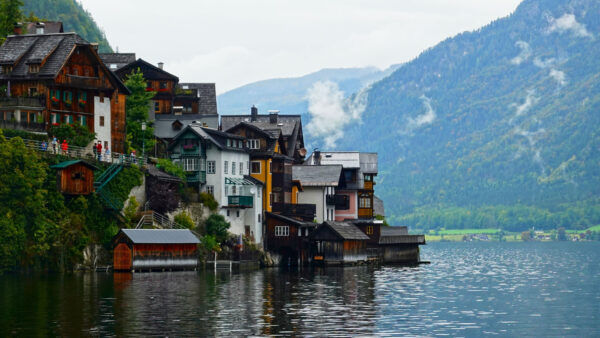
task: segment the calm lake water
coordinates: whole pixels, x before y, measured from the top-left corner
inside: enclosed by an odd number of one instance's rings
[[[43,276],[0,276],[0,336],[117,336],[282,335],[345,336],[349,335],[472,336],[600,336],[600,243],[557,243],[432,243],[422,248],[422,259],[433,263],[416,267],[356,267],[289,271],[271,269],[239,274],[204,272],[141,273],[132,274],[90,273]]]

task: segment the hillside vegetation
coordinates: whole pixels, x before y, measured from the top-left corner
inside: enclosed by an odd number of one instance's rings
[[[342,148],[378,152],[380,162],[377,192],[383,199],[392,222],[424,229],[435,228],[502,228],[516,231],[533,227],[554,229],[560,226],[583,229],[600,223],[600,27],[600,2],[593,0],[525,0],[510,17],[498,20],[477,31],[460,34],[424,52],[417,58],[370,88],[362,122],[346,130]]]

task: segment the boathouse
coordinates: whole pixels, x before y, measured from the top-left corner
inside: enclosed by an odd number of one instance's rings
[[[57,188],[61,193],[69,195],[87,195],[94,192],[94,170],[98,170],[98,168],[91,164],[82,160],[73,160],[69,161],[65,161],[52,166],[49,168],[58,169],[57,176]]]
[[[120,271],[131,271],[154,270],[168,269],[170,270],[195,269],[198,262],[198,251],[197,247],[200,242],[198,238],[189,230],[185,229],[121,229],[114,239],[113,269]]]
[[[291,216],[268,212],[265,215],[266,226],[265,243],[265,249],[270,252],[276,264],[289,265],[301,265],[309,263],[310,253],[310,235],[318,224],[313,222],[299,219]]]
[[[380,230],[379,245],[379,254],[384,264],[385,263],[407,263],[414,264],[420,262],[420,254],[419,245],[425,245],[425,235],[409,235],[407,227],[403,226],[382,226]]]
[[[320,261],[326,265],[349,264],[365,261],[367,260],[367,242],[370,238],[362,232],[358,227],[348,222],[327,221],[323,223],[315,230],[311,236],[313,243],[313,258],[316,263]]]

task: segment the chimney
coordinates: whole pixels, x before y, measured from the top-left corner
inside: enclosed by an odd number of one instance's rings
[[[279,110],[269,110],[269,122],[272,124],[276,124],[278,121],[278,116]]]
[[[162,70],[163,70],[164,64],[163,62],[158,62],[158,68]]]
[[[251,121],[253,122],[257,121],[258,117],[258,108],[253,105],[251,108]]]
[[[313,152],[313,165],[320,165],[321,163],[321,154],[320,150],[316,149]]]
[[[23,24],[21,22],[17,22],[14,27],[13,33],[16,35],[20,35],[22,34],[22,30]]]
[[[36,34],[44,34],[44,32],[45,24],[42,22],[38,22],[36,25]]]

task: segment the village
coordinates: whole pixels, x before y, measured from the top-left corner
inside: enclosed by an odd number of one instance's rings
[[[97,193],[105,203],[106,212],[118,215],[130,204],[117,204],[106,186],[127,166],[139,166],[145,173],[143,184],[131,190],[130,196],[138,206],[139,223],[123,226],[113,238],[113,270],[132,271],[195,269],[199,267],[198,252],[201,236],[192,229],[187,229],[176,222],[175,215],[183,209],[197,222],[211,213],[222,215],[229,225],[228,232],[239,239],[234,254],[226,258],[230,265],[232,261],[254,260],[241,254],[250,245],[267,254],[272,265],[338,265],[380,263],[416,264],[420,262],[419,246],[425,244],[424,235],[409,235],[407,227],[386,225],[383,202],[375,194],[378,160],[377,153],[332,150],[306,149],[301,116],[278,111],[275,106],[263,113],[249,101],[248,111],[237,115],[222,115],[218,112],[215,83],[182,83],[162,62],[154,65],[131,53],[99,53],[97,44],[88,42],[75,33],[64,32],[60,22],[20,23],[0,48],[0,84],[6,88],[6,95],[0,99],[0,127],[48,136],[46,140],[26,140],[32,148],[47,155],[64,155],[70,158],[53,166],[57,173],[57,186],[67,198]],[[131,92],[124,82],[135,72],[141,72],[146,83],[145,91],[153,94],[141,130],[152,127],[153,135],[143,142],[142,149],[132,149],[127,140],[128,118],[126,103]],[[77,147],[51,137],[49,128],[63,124],[84,126],[95,138],[86,146]],[[149,191],[168,194],[185,185],[188,201],[177,203],[175,210],[160,210]],[[180,166],[186,176],[181,178],[164,171],[164,162]],[[206,195],[219,204],[208,211]],[[221,260],[216,253],[211,261],[214,266]],[[20,34],[26,25],[28,34]]]

